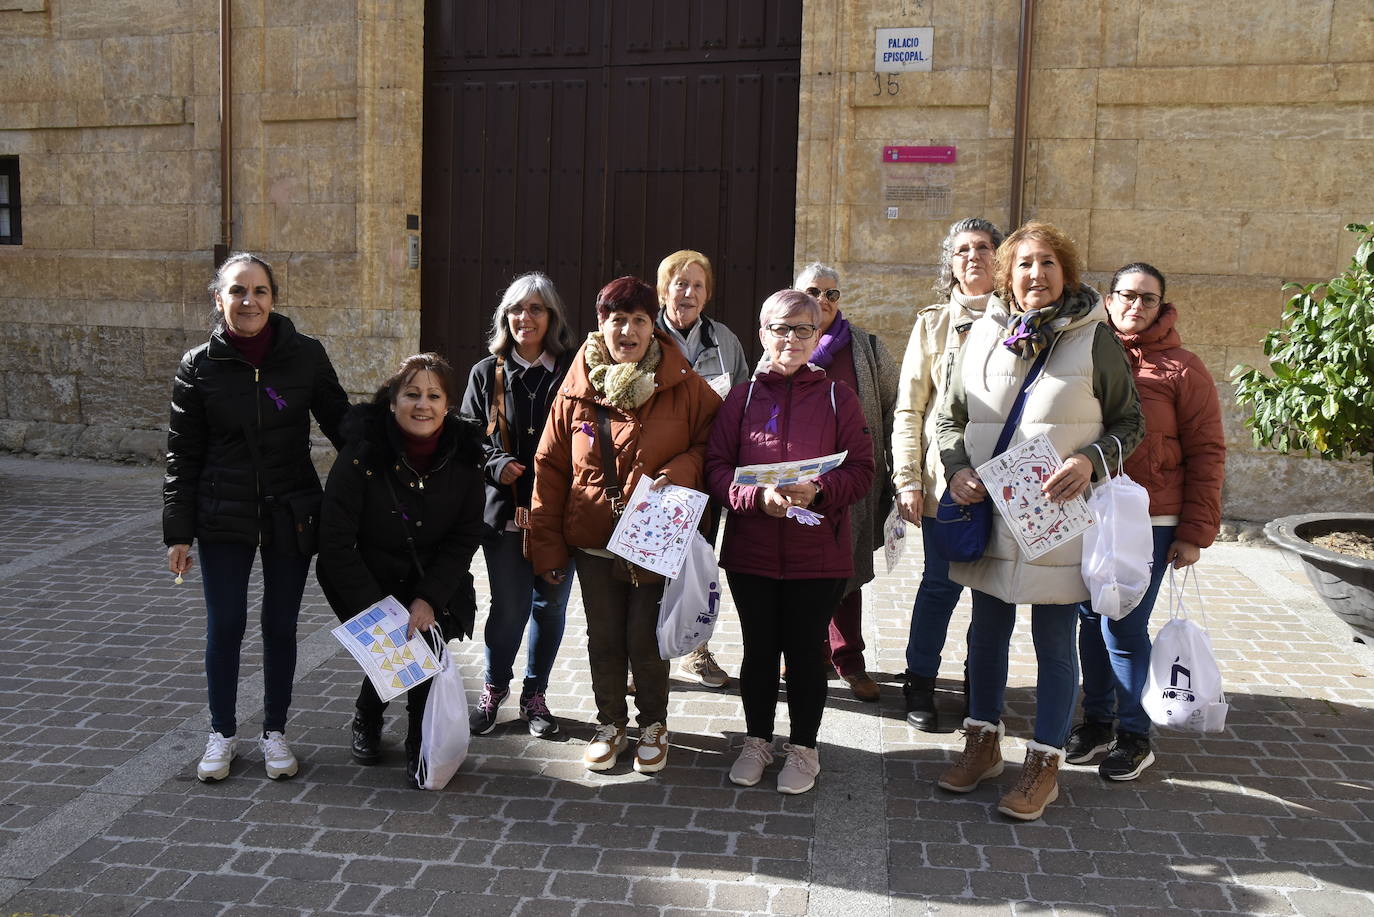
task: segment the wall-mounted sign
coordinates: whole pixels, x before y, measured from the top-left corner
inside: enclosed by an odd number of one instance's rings
[[[913,162],[938,163],[955,163],[957,148],[953,146],[885,146],[883,150],[883,162],[888,163]]]
[[[893,73],[931,71],[933,36],[933,28],[875,28],[875,71]]]

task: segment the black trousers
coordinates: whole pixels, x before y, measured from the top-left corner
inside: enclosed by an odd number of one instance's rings
[[[739,677],[748,735],[772,741],[778,694],[778,673],[780,657],[786,664],[787,703],[791,727],[790,744],[815,748],[826,697],[827,681],[824,647],[831,619],[841,599],[846,581],[840,578],[782,580],[748,574],[730,572],[726,573],[741,625],[745,654]]]

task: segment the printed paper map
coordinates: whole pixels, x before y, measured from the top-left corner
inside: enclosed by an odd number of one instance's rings
[[[437,674],[440,666],[431,649],[418,633],[407,641],[406,634],[410,614],[394,597],[388,597],[333,629],[332,634],[359,662],[383,701],[389,701]]]
[[[614,531],[606,549],[630,562],[669,578],[676,578],[681,571],[690,542],[709,500],[707,494],[688,488],[675,485],[667,485],[657,490],[650,490],[651,478],[647,475],[641,476]]]
[[[803,460],[740,466],[735,469],[733,483],[738,485],[766,487],[809,482],[844,463],[848,451],[839,453]]]
[[[979,466],[976,471],[1026,557],[1032,560],[1076,538],[1094,522],[1083,497],[1079,497],[1061,504],[1050,501],[1040,490],[1043,484],[1063,462],[1047,435],[1042,433]]]

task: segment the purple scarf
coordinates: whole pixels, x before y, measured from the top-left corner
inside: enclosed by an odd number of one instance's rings
[[[821,336],[818,344],[809,362],[822,368],[827,368],[833,363],[835,356],[851,343],[852,338],[851,327],[841,311],[837,313],[829,329]]]

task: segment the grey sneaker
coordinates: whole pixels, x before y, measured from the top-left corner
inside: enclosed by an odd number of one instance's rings
[[[788,755],[777,779],[777,790],[782,793],[792,795],[805,793],[814,787],[816,778],[820,771],[818,749],[784,743],[781,749]]]
[[[282,732],[270,731],[263,734],[260,740],[260,746],[266,767],[267,776],[273,780],[294,777],[298,771],[298,762],[285,740]]]
[[[772,741],[758,737],[745,735],[739,756],[729,772],[729,779],[735,784],[743,786],[754,786],[759,783],[766,767],[773,762]]]
[[[203,782],[215,782],[223,779],[228,775],[235,753],[236,737],[226,737],[216,732],[212,732],[207,739],[205,750],[197,768],[197,778]]]
[[[678,673],[707,687],[718,688],[727,686],[730,681],[728,674],[717,664],[707,645],[705,643],[682,658],[678,667]]]
[[[1114,724],[1110,722],[1085,721],[1072,729],[1065,746],[1065,761],[1070,764],[1082,764],[1089,763],[1098,755],[1108,751],[1111,747],[1115,736]]]

